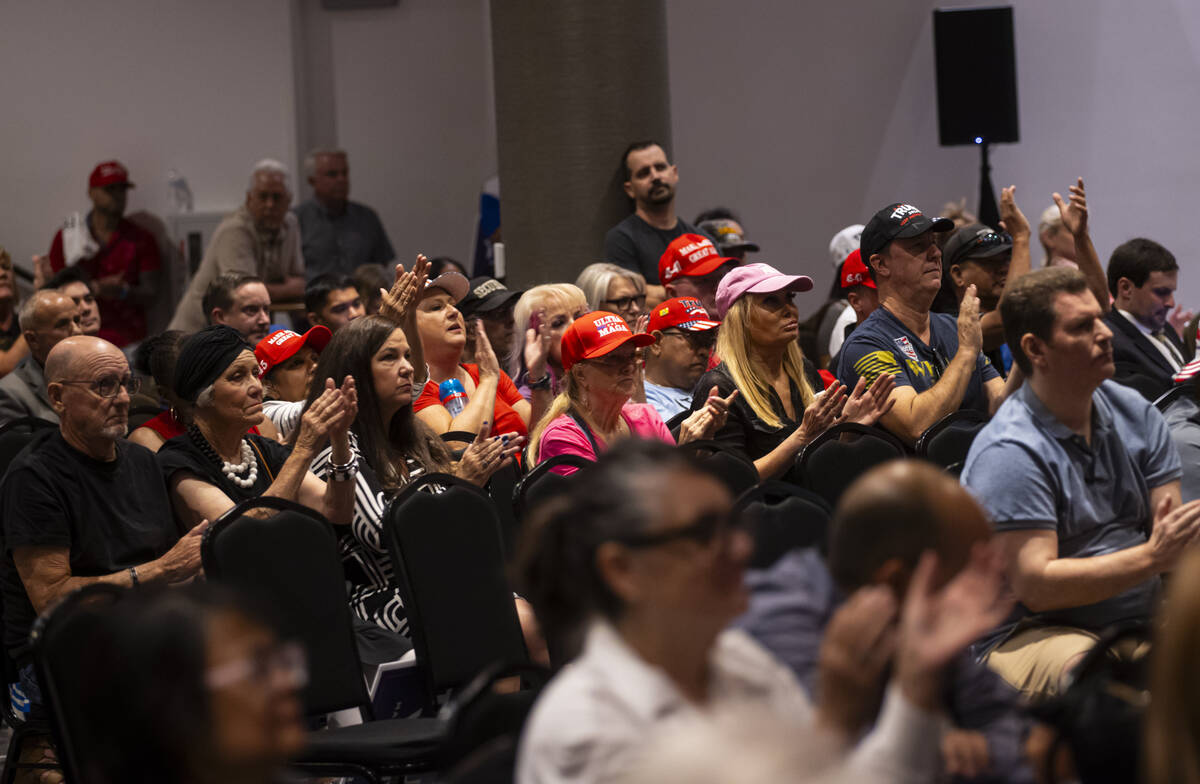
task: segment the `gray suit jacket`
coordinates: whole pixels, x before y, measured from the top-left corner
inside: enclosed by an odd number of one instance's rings
[[[0,379],[0,426],[23,417],[32,417],[58,423],[59,417],[49,404],[42,367],[31,356],[27,356],[6,376]]]

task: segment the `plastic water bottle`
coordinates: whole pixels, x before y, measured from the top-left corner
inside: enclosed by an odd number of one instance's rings
[[[173,212],[177,214],[190,213],[193,209],[193,195],[185,178],[176,169],[169,169],[167,175],[169,203]]]
[[[448,410],[452,417],[457,417],[465,408],[468,402],[468,397],[462,384],[458,379],[452,378],[442,382],[439,386],[439,398],[444,407]]]

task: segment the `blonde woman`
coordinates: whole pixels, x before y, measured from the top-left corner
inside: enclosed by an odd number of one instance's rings
[[[582,290],[570,283],[537,285],[524,293],[514,308],[514,321],[516,329],[523,339],[513,341],[513,348],[508,360],[509,373],[523,396],[530,401],[533,412],[531,422],[537,422],[548,407],[551,401],[562,389],[563,372],[560,343],[563,334],[574,320],[591,311]]]
[[[813,281],[806,276],[787,276],[768,265],[757,263],[736,268],[720,281],[715,301],[721,322],[716,349],[722,363],[699,379],[692,410],[705,408],[713,386],[723,398],[738,390],[741,394],[732,401],[726,423],[712,438],[744,452],[754,463],[762,479],[782,477],[790,468],[801,449],[832,424],[849,421],[871,426],[891,407],[888,398],[895,384],[891,375],[881,374],[868,390],[862,380],[848,397],[844,386],[836,382],[823,392],[819,375],[798,345],[799,317],[794,295],[812,289]]]
[[[563,336],[560,348],[565,375],[564,388],[535,427],[530,442],[530,465],[563,454],[575,455],[594,460],[615,442],[628,438],[660,440],[674,445],[676,441],[653,406],[632,401],[637,383],[637,349],[655,343],[655,337],[645,333],[634,334],[619,315],[603,311],[595,311],[574,321]],[[709,397],[701,408],[681,423],[678,444],[709,437],[724,425],[733,393],[729,398]],[[571,473],[565,467],[560,473]]]
[[[641,274],[610,263],[601,262],[589,265],[579,275],[575,283],[586,297],[590,310],[602,310],[615,313],[621,316],[632,330],[637,331],[636,321],[646,310],[646,280]]]

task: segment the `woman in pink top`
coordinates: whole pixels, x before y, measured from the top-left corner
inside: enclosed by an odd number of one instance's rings
[[[560,454],[573,454],[593,460],[613,442],[630,436],[676,443],[654,406],[630,402],[635,388],[636,349],[654,343],[656,338],[647,334],[633,334],[621,316],[603,311],[596,311],[575,320],[564,334],[561,343],[561,354],[565,377],[564,387],[533,431],[529,451],[530,466]],[[728,398],[718,397],[714,388],[705,406],[691,415],[680,427],[679,443],[705,438],[722,426],[735,392]]]

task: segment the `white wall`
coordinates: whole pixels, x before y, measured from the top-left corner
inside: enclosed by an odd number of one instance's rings
[[[111,0],[105,4],[44,0],[37,3],[6,3],[0,25],[0,149],[5,150],[0,205],[0,240],[20,263],[45,249],[66,212],[86,208],[85,179],[93,164],[111,156],[125,161],[138,184],[129,208],[166,213],[165,170],[178,167],[191,181],[199,209],[225,209],[241,201],[248,167],[267,154],[294,165],[309,145],[338,142],[351,152],[353,196],[377,208],[402,259],[417,251],[467,256],[480,183],[496,169],[486,0],[403,0],[393,8],[328,13],[317,0]],[[680,210],[687,217],[721,202],[740,210],[766,261],[817,276],[820,291],[832,277],[825,252],[830,235],[893,199],[908,199],[932,211],[948,200],[977,194],[976,150],[937,146],[930,0],[865,0],[822,4],[743,0],[735,11],[719,0],[667,0],[675,158],[681,167]],[[1016,183],[1020,202],[1032,220],[1079,173],[1088,181],[1096,243],[1105,259],[1115,244],[1141,233],[1172,247],[1183,265],[1181,298],[1200,307],[1200,275],[1191,263],[1192,195],[1200,174],[1193,137],[1200,124],[1200,5],[1190,0],[1141,0],[1135,13],[1121,0],[1014,0],[1022,143],[993,150],[995,184]]]
[[[348,12],[321,12],[331,26],[333,93],[339,144],[350,153],[352,197],[377,209],[400,260],[406,264],[418,252],[456,257],[470,266],[479,197],[484,180],[498,171],[492,108],[489,35],[485,0],[402,0],[396,7]]]
[[[740,210],[751,234],[764,247],[760,259],[816,276],[821,292],[832,278],[825,248],[832,234],[846,224],[865,221],[873,211],[894,200],[910,200],[930,211],[966,195],[973,208],[978,194],[978,157],[975,148],[940,148],[937,143],[931,9],[937,4],[915,0],[877,0],[816,4],[744,0],[733,14],[717,0],[667,0],[675,151],[681,170],[680,202],[686,216],[720,202]],[[1200,172],[1194,137],[1200,122],[1200,5],[1188,0],[1143,0],[1134,6],[1119,0],[1014,0],[1021,143],[993,148],[993,182],[1017,185],[1018,202],[1032,220],[1080,174],[1087,183],[1095,243],[1104,261],[1115,245],[1137,234],[1152,237],[1173,250],[1182,264],[1180,299],[1200,308],[1200,272],[1192,262],[1193,195]]]
[[[193,188],[197,209],[226,209],[241,203],[249,170],[257,159],[270,156],[288,162],[296,159],[294,100],[288,0],[152,0],[111,0],[101,3],[42,0],[35,3],[5,3],[0,25],[0,97],[0,149],[4,150],[3,186],[0,190],[0,242],[24,265],[33,253],[45,253],[57,228],[69,212],[90,208],[86,196],[87,176],[97,162],[116,157],[127,166],[137,187],[130,195],[129,210],[166,214],[166,171],[173,167],[184,173]]]

